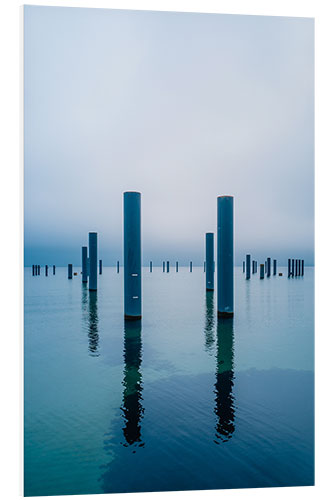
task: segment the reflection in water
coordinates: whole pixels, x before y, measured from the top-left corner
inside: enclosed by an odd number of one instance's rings
[[[139,446],[144,446],[141,439],[141,422],[144,411],[142,404],[142,377],[140,370],[142,355],[141,324],[141,320],[137,321],[125,321],[124,332],[124,376],[123,385],[124,385],[122,410],[125,426],[124,424],[123,431],[126,442],[123,446],[135,445],[140,442]]]
[[[97,296],[97,292],[91,291],[88,294],[87,288],[87,284],[83,283],[82,286],[82,297],[81,301],[84,320],[87,324],[89,345],[88,344],[89,355],[95,357],[99,356],[98,347],[99,343],[98,324],[98,311]]]
[[[214,328],[215,324],[214,305],[214,291],[206,291],[206,305],[205,328],[205,350],[211,354],[212,354],[212,350],[214,343]]]
[[[233,368],[234,348],[233,343],[234,339],[233,324],[233,319],[217,319],[217,364],[215,390],[215,412],[217,416],[216,431],[217,443],[227,441],[231,438],[235,429],[234,420],[235,412],[234,397],[232,391],[234,383],[234,373]]]

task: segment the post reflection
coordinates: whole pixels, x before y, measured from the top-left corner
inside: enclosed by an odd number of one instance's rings
[[[124,356],[123,403],[121,408],[123,413],[124,423],[123,432],[126,442],[122,444],[125,446],[144,446],[141,435],[141,422],[143,417],[144,409],[142,405],[142,395],[143,387],[140,369],[142,358],[141,320],[135,321],[125,321],[124,326]]]
[[[95,357],[99,356],[99,340],[98,325],[99,321],[98,316],[98,309],[97,292],[93,291],[87,292],[87,284],[83,283],[82,286],[82,308],[87,325],[88,335],[88,347],[89,355]]]
[[[234,422],[235,414],[235,402],[233,394],[234,378],[234,341],[233,318],[228,319],[217,319],[217,347],[216,356],[217,362],[215,391],[215,414],[217,415],[216,430],[216,438],[215,443],[225,442],[231,438],[235,428]]]
[[[213,354],[214,338],[215,317],[214,310],[214,292],[209,290],[206,294],[206,306],[205,325],[204,329],[205,335],[205,349],[209,354]]]

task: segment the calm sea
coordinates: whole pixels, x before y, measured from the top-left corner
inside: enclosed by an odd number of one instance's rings
[[[25,411],[24,462],[26,496],[148,491],[313,485],[314,476],[314,269],[306,266],[304,276],[288,280],[285,267],[277,269],[284,274],[259,281],[259,272],[246,281],[241,268],[235,268],[235,316],[233,320],[216,320],[216,292],[205,292],[205,275],[202,268],[180,268],[163,274],[161,268],[143,269],[143,322],[123,323],[123,274],[104,266],[97,293],[91,293],[81,282],[80,268],[73,269],[79,274],[68,281],[66,268],[57,268],[55,277],[49,267],[49,276],[32,276],[31,268],[25,268],[25,323],[24,346]]]

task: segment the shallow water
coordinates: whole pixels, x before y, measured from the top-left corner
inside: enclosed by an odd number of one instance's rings
[[[235,268],[235,316],[233,320],[216,320],[216,293],[205,291],[205,275],[202,268],[182,268],[165,273],[159,268],[143,268],[143,320],[123,324],[123,276],[113,268],[104,267],[97,293],[90,293],[81,282],[80,269],[72,281],[67,279],[67,268],[57,268],[56,275],[31,276],[31,268],[25,268],[25,406],[25,496],[94,493],[310,485],[314,483],[314,382],[313,365],[314,337],[314,269],[306,267],[304,276],[288,280],[285,268],[278,268],[283,275],[259,281],[259,272],[246,281],[241,268]]]

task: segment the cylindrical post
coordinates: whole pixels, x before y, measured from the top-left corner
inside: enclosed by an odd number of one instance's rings
[[[150,261],[150,272],[152,272],[152,265],[153,267],[152,261]]]
[[[119,261],[117,261],[117,273],[119,273]]]
[[[53,275],[55,275],[56,266],[54,264],[53,267]]]
[[[205,274],[206,270],[206,261],[204,261],[204,267],[203,265],[204,269],[203,268]]]
[[[169,273],[169,261],[167,261],[166,265],[167,263],[167,273]]]
[[[38,275],[40,275],[40,265],[37,266],[38,270]]]
[[[243,274],[245,271],[245,261],[243,261]]]
[[[142,318],[141,277],[141,194],[138,192],[125,192],[124,195],[124,291],[125,319],[135,320]]]
[[[296,260],[292,259],[292,277],[294,277],[295,273],[295,261]]]
[[[288,262],[288,278],[290,277],[291,273],[291,260],[289,257]]]
[[[87,263],[88,258],[87,256],[88,252],[88,248],[85,246],[83,246],[82,249],[82,283],[87,283],[88,281],[88,261]]]
[[[271,275],[271,259],[269,256],[267,259],[267,277],[270,277]]]
[[[276,275],[277,271],[277,261],[275,258],[273,261],[273,275]]]
[[[32,276],[34,276],[34,265],[32,265]]]
[[[68,264],[68,279],[72,279],[73,272],[73,268],[72,264]]]
[[[176,263],[176,271],[178,274],[178,260]]]
[[[233,196],[219,196],[217,199],[217,283],[217,308],[219,317],[232,317],[234,314],[234,263],[234,252],[233,207]]]
[[[99,273],[101,276],[102,272],[102,261],[100,258],[99,263]]]
[[[89,291],[97,291],[97,232],[89,232]]]
[[[252,274],[256,273],[255,272],[255,262],[253,259],[252,264]]]
[[[265,268],[264,264],[260,264],[260,279],[264,279],[265,273]]]
[[[251,260],[251,256],[252,255],[248,254],[246,256],[246,278],[247,280],[250,279]]]
[[[205,238],[206,261],[206,291],[210,291],[214,290],[214,233],[206,233]]]
[[[165,261],[163,261],[163,272],[165,272]]]
[[[265,265],[264,263],[265,267],[264,270],[265,268],[265,273],[267,273],[267,260],[265,260]]]
[[[45,265],[45,276],[48,276],[48,265]]]
[[[190,261],[190,272],[192,272],[192,261]]]
[[[302,260],[301,263],[301,275],[304,276],[304,260]]]

